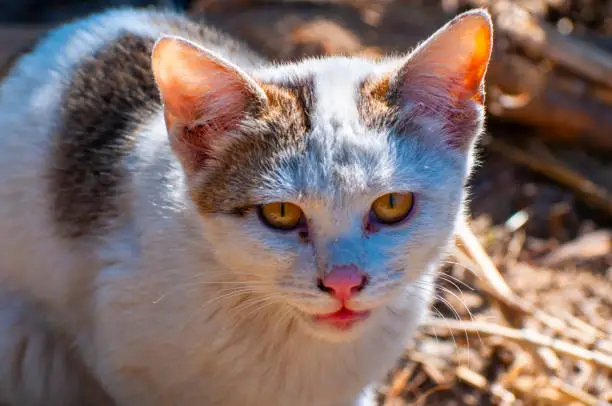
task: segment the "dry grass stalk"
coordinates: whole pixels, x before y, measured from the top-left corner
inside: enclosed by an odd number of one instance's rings
[[[424,327],[428,327],[435,328],[437,336],[441,335],[440,331],[457,331],[464,332],[469,335],[490,336],[498,336],[528,346],[543,347],[548,348],[562,355],[568,356],[576,360],[580,360],[588,362],[607,369],[612,372],[612,357],[605,354],[599,351],[587,349],[563,340],[557,339],[529,329],[516,329],[490,323],[469,321],[432,319],[424,322]]]
[[[516,401],[516,397],[509,391],[498,383],[490,383],[484,376],[464,366],[458,366],[455,371],[456,376],[461,380],[483,391],[489,392],[503,404],[512,404]]]

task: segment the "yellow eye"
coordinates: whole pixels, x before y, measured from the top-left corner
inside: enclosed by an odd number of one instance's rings
[[[290,230],[295,228],[302,222],[303,214],[302,210],[297,205],[286,202],[275,202],[260,206],[259,212],[261,217],[265,224],[272,228],[286,230]]]
[[[371,211],[376,220],[385,224],[394,224],[399,222],[409,215],[414,205],[414,197],[412,193],[389,193],[380,197],[374,201],[371,207]]]

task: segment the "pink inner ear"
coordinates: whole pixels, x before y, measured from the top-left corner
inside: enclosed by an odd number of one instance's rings
[[[472,93],[472,97],[468,97],[463,87],[458,84],[432,77],[420,77],[420,80],[415,80],[412,84],[406,83],[400,96],[405,104],[404,120],[408,121],[421,122],[425,118],[438,122],[440,127],[436,130],[449,146],[460,149],[467,147],[476,134],[481,124],[483,112],[482,105],[483,96],[481,92]]]
[[[398,78],[401,96],[408,110],[408,115],[412,118],[424,116],[441,121],[443,135],[448,143],[456,147],[463,147],[469,143],[479,128],[482,112],[480,107],[484,100],[484,78],[491,53],[492,30],[490,18],[485,12],[467,12],[457,17],[436,33],[431,38],[415,51],[399,72]]]
[[[165,37],[158,41],[154,49],[152,59],[153,70],[164,104],[165,119],[173,148],[188,171],[196,171],[209,159],[213,148],[214,141],[237,126],[244,116],[249,103],[257,96],[256,85],[243,73],[222,58],[202,49],[186,40],[170,37]]]

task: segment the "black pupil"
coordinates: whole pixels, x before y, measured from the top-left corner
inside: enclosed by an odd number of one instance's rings
[[[284,217],[285,215],[285,205],[286,204],[282,203],[280,205],[280,211],[281,217]]]
[[[389,194],[389,205],[391,209],[395,208],[395,198],[394,194]]]

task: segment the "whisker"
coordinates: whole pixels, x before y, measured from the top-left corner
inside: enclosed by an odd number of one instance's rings
[[[461,291],[461,289],[457,284],[457,283],[462,286],[470,290],[470,291],[474,291],[478,290],[476,288],[471,286],[465,282],[452,275],[444,273],[439,273],[438,277],[453,285],[457,290]]]
[[[470,266],[469,266],[464,263],[456,261],[450,260],[445,260],[441,261],[442,264],[455,265],[459,266],[464,269],[468,271],[479,280],[483,279],[482,278],[481,275]]]
[[[463,305],[466,310],[471,321],[475,320],[474,319],[473,315],[470,310],[468,306],[465,304],[464,300],[448,289],[444,287],[439,287],[444,291],[453,296]],[[468,333],[466,329],[464,329],[466,339],[468,355],[468,368],[471,359],[470,350],[470,341]],[[453,306],[453,310],[457,316],[457,320],[461,321],[461,319],[456,311]],[[480,334],[477,334],[481,345],[484,345]],[[444,299],[443,300],[444,303],[451,307],[449,302]]]
[[[451,309],[454,314],[456,319],[460,321],[461,317],[451,304],[444,298],[438,294],[434,294],[434,299],[439,301],[443,303],[450,309]],[[416,281],[412,285],[416,287],[424,290],[425,287],[429,288],[433,286],[435,289],[436,285],[435,283]],[[433,305],[431,306],[438,314],[443,320],[447,320],[446,319],[443,314]],[[455,348],[458,348],[458,346],[453,332],[451,330],[451,336],[453,340]],[[468,359],[469,357],[469,336],[465,330],[467,344],[468,342]]]
[[[260,303],[267,303],[265,302],[277,303],[276,301],[270,300],[278,297],[274,294],[270,294],[265,296],[253,297],[247,298],[246,300],[229,310],[232,312],[245,311],[250,307],[254,306]],[[250,312],[243,316],[246,318],[252,314],[252,312]]]
[[[446,281],[451,283],[458,291],[461,296],[460,297],[449,289],[443,286],[439,285],[438,287],[444,292],[448,293],[454,297],[462,304],[466,311],[470,320],[472,321],[474,320],[474,316],[470,309],[466,304],[464,299],[463,292],[460,287],[450,281],[446,280]],[[468,358],[469,356],[469,338],[466,331],[466,336],[468,348]],[[484,345],[480,334],[477,334],[481,345]],[[450,276],[449,274],[444,276]],[[474,288],[470,290],[475,290]]]
[[[185,328],[197,314],[201,314],[204,309],[217,302],[223,302],[224,300],[228,300],[232,298],[254,293],[252,289],[242,288],[234,288],[232,289],[229,288],[221,291],[230,291],[227,293],[214,297],[203,304],[196,309],[192,313],[187,319],[185,323],[186,324]]]
[[[279,315],[272,329],[274,331],[278,330],[284,321],[290,317],[290,312],[285,309],[281,309],[283,310],[279,312]]]
[[[436,339],[436,343],[439,344],[439,336],[437,335],[437,331],[434,326],[433,330],[434,334],[434,335]],[[430,306],[440,315],[441,315],[440,311],[435,307],[435,305]],[[443,315],[442,317],[444,318]]]
[[[249,309],[250,307],[250,311],[246,314],[240,316],[244,319],[248,319],[252,314],[258,313],[262,310],[272,305],[277,304],[277,302],[272,300],[269,300],[269,298],[266,298],[266,300],[260,299],[262,300],[257,300],[249,303],[249,306],[246,306],[244,310]]]
[[[270,286],[270,282],[254,281],[193,281],[177,285],[176,285],[169,289],[152,303],[157,304],[169,295],[173,293],[179,293],[176,291],[183,291],[187,289],[192,288],[200,287],[210,285],[242,285],[255,287]]]
[[[441,319],[446,321],[446,317],[434,306],[431,307],[438,313],[438,314],[441,318]],[[454,336],[454,332],[452,330],[451,332],[451,336],[456,350],[458,347],[456,340]],[[437,334],[436,335],[437,337]]]

